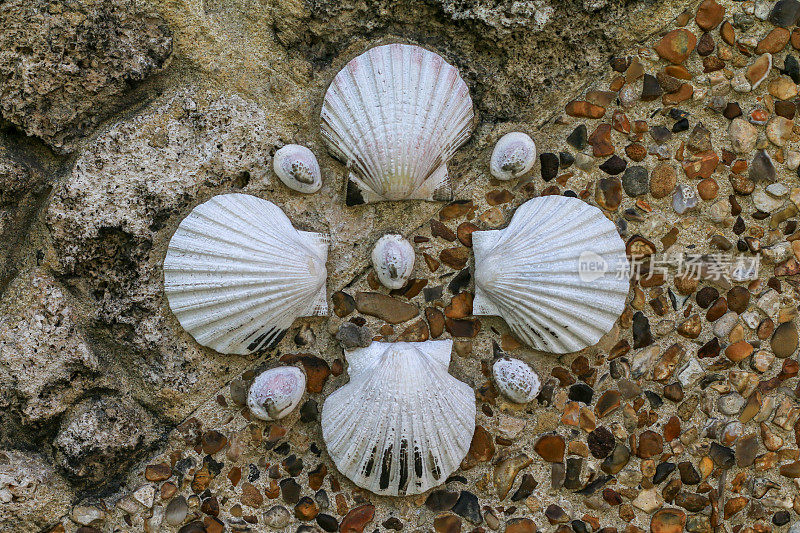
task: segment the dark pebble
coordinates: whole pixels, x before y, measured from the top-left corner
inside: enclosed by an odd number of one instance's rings
[[[471,280],[471,275],[469,271],[469,266],[456,274],[451,280],[448,286],[448,290],[453,294],[457,294],[463,291],[469,284]]]
[[[566,458],[566,472],[563,486],[568,489],[575,490],[581,488],[580,476],[581,474],[583,459],[579,457],[577,458]]]
[[[701,308],[706,309],[715,301],[719,298],[719,292],[716,288],[709,286],[706,287],[704,287],[697,292],[695,298],[697,303]]]
[[[284,459],[282,462],[283,467],[290,476],[295,476],[299,475],[303,468],[303,464],[302,459],[298,458],[293,454]]]
[[[392,530],[399,531],[403,529],[403,522],[399,518],[395,517],[390,517],[382,523],[382,526],[387,529]]]
[[[573,131],[566,139],[568,144],[577,150],[583,150],[587,144],[587,140],[588,136],[587,131],[585,124],[579,124]]]
[[[644,74],[643,81],[641,100],[647,102],[660,98],[663,92],[657,78],[649,74]]]
[[[784,60],[784,69],[782,72],[787,75],[790,76],[795,83],[800,83],[800,63],[792,54],[788,54]]]
[[[305,423],[317,421],[319,413],[318,409],[318,405],[316,401],[312,399],[310,399],[303,404],[300,409],[300,420]]]
[[[767,19],[774,25],[787,28],[796,24],[800,15],[800,3],[796,0],[779,0],[773,7]]]
[[[601,470],[606,473],[611,475],[615,475],[625,467],[629,461],[630,457],[630,450],[623,444],[617,443],[610,455],[605,458],[601,464]]]
[[[435,512],[440,512],[452,509],[459,497],[458,493],[445,490],[433,490],[428,496],[425,502],[425,506],[429,509]]]
[[[546,183],[558,176],[559,160],[555,154],[551,153],[543,153],[540,155],[541,169],[541,174],[542,178]]]
[[[532,475],[527,473],[522,476],[522,479],[519,487],[512,497],[512,501],[518,501],[523,500],[529,496],[533,491],[537,487],[538,483]]]
[[[480,504],[476,495],[468,491],[462,491],[456,503],[452,508],[452,511],[472,523],[476,525],[480,524],[483,520],[480,509]]]
[[[790,514],[787,510],[782,510],[775,513],[772,518],[772,522],[777,526],[782,526],[787,524],[790,520]]]
[[[687,461],[683,461],[678,464],[678,468],[681,480],[685,484],[690,485],[694,485],[699,484],[700,480],[700,474],[696,469],[691,462]]]
[[[634,349],[642,348],[653,344],[654,340],[651,333],[649,321],[645,315],[641,311],[637,311],[633,316],[632,325],[632,332],[634,341],[633,345]]]
[[[735,455],[732,449],[721,445],[712,441],[709,453],[709,457],[713,460],[715,464],[721,468],[726,469],[731,468],[735,462]]]
[[[742,115],[742,110],[737,102],[728,102],[725,108],[722,113],[724,117],[730,120],[738,117]]]
[[[690,125],[688,119],[684,118],[675,123],[672,128],[672,133],[678,133],[689,130]]]
[[[651,408],[655,410],[659,408],[663,405],[663,401],[661,397],[657,394],[649,390],[644,391],[645,396],[650,404]]]
[[[587,442],[590,452],[595,458],[602,459],[606,457],[611,453],[615,446],[615,440],[613,435],[605,426],[599,426],[588,434],[587,438]]]
[[[563,151],[559,152],[559,156],[560,166],[562,169],[570,167],[574,163],[575,159],[573,155],[568,152]]]
[[[675,463],[665,462],[658,465],[652,481],[654,485],[659,484],[666,480],[669,475],[676,469]]]
[[[283,500],[287,503],[294,505],[299,502],[301,490],[301,486],[292,478],[285,478],[287,479],[281,480],[279,484]]]
[[[587,405],[591,404],[594,390],[589,385],[582,383],[577,383],[579,384],[572,385],[569,390],[568,396],[569,400],[581,402]]]
[[[318,514],[316,517],[316,521],[320,528],[328,532],[334,532],[338,530],[339,525],[337,520],[333,516],[326,514]]]
[[[615,175],[619,174],[624,171],[628,163],[623,159],[616,155],[613,155],[603,163],[599,167],[602,171],[610,175]]]

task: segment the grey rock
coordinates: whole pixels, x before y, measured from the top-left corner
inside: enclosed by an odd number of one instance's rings
[[[359,347],[366,347],[370,345],[372,341],[372,334],[367,326],[359,326],[349,321],[341,324],[336,334],[336,339],[342,344],[345,349],[350,350]]]
[[[622,182],[623,188],[628,196],[635,197],[646,194],[649,190],[649,178],[647,169],[641,166],[632,166],[627,167],[622,177]]]
[[[131,86],[159,70],[171,54],[172,38],[165,24],[157,16],[140,10],[134,2],[123,0],[80,0],[55,3],[43,0],[12,0],[0,4],[0,85],[0,116],[23,130],[27,135],[36,136],[56,150],[67,152],[74,150],[76,139],[88,133],[107,115],[120,107]]]
[[[146,411],[132,401],[109,397],[98,399],[90,399],[77,406],[71,414],[64,419],[62,426],[54,442],[57,463],[75,482],[97,483],[105,481],[129,467],[137,457],[141,456],[157,438],[156,423]]]
[[[0,454],[0,518],[0,531],[38,531],[46,529],[70,511],[71,502],[75,496],[71,487],[42,456],[31,453],[1,449]]]

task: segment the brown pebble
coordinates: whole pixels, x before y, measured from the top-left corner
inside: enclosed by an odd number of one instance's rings
[[[696,14],[695,21],[700,28],[707,31],[712,29],[721,23],[725,15],[725,8],[714,0],[704,0],[699,6]]]
[[[439,213],[439,219],[443,222],[456,219],[461,217],[467,215],[474,210],[474,205],[472,201],[466,201],[462,202],[455,202],[441,209]]]
[[[504,529],[504,533],[537,533],[537,527],[533,520],[524,517],[522,518],[515,518],[508,521]]]
[[[472,247],[472,233],[480,228],[474,224],[470,222],[463,222],[458,226],[457,231],[457,236],[459,240],[463,245],[468,247]]]
[[[661,163],[652,170],[650,182],[650,192],[653,197],[658,199],[663,198],[671,194],[675,188],[677,181],[677,174],[674,166],[668,163]]]
[[[535,444],[534,449],[545,461],[559,463],[563,461],[565,448],[565,443],[564,438],[559,435],[544,435]]]
[[[444,264],[454,269],[459,270],[463,269],[467,262],[470,254],[468,249],[464,247],[458,247],[454,248],[448,248],[441,251],[438,259]]]
[[[172,475],[172,471],[169,465],[165,463],[159,463],[157,464],[147,465],[145,469],[145,478],[149,481],[157,482],[166,480]]]
[[[727,347],[724,352],[726,357],[735,363],[740,361],[750,356],[753,351],[753,346],[746,341],[739,341]]]
[[[365,526],[373,520],[375,509],[374,505],[370,504],[366,504],[355,508],[348,512],[343,518],[339,527],[340,533],[363,533]]]
[[[332,294],[331,297],[334,312],[338,317],[343,318],[347,316],[354,311],[356,307],[355,300],[348,294],[341,291],[337,291]]]
[[[595,195],[595,199],[598,205],[602,208],[611,211],[618,209],[622,201],[622,185],[620,179],[616,177],[610,177],[608,178],[601,178],[597,183]]]
[[[708,201],[716,198],[719,190],[719,186],[717,182],[713,177],[709,177],[704,179],[699,182],[697,186],[698,192],[700,196],[704,201]]]
[[[596,119],[601,118],[605,113],[605,108],[595,105],[585,101],[573,100],[566,105],[565,110],[568,116]]]
[[[776,27],[759,42],[756,48],[756,52],[760,54],[767,52],[775,54],[781,51],[789,41],[790,37],[790,33],[787,29],[780,27]]]
[[[445,318],[443,313],[439,309],[432,307],[425,308],[425,316],[428,322],[430,330],[430,334],[432,338],[437,338],[444,332],[445,324]]]
[[[651,520],[650,529],[651,533],[682,533],[686,522],[686,513],[677,509],[669,508],[657,511],[653,516]]]
[[[396,324],[404,322],[413,318],[419,314],[419,309],[414,305],[402,301],[384,294],[373,292],[358,292],[355,297],[356,305],[359,312],[370,316],[374,316],[391,324]]]
[[[659,56],[675,64],[679,64],[686,60],[694,49],[698,38],[690,31],[686,29],[677,29],[671,31],[664,36],[654,47]]]
[[[659,434],[651,430],[646,430],[638,437],[637,456],[643,459],[648,459],[662,453],[663,449],[663,439]]]

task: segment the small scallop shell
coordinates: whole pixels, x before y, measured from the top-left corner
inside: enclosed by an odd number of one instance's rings
[[[498,389],[505,396],[512,401],[518,403],[528,403],[536,397],[541,389],[541,383],[538,375],[524,362],[520,360],[505,357],[496,361],[493,366],[493,376]]]
[[[387,234],[379,239],[372,252],[372,263],[380,282],[389,289],[398,289],[403,287],[412,274],[415,261],[415,253],[411,244],[399,234]]]
[[[275,154],[273,160],[273,167],[276,174],[282,182],[290,188],[301,193],[313,193],[318,191],[322,185],[321,173],[317,159],[311,150],[303,146],[295,144],[288,144],[279,149]]]
[[[280,419],[286,416],[297,407],[302,398],[306,383],[305,374],[297,367],[284,366],[267,370],[256,377],[249,390],[247,400],[247,404],[252,414],[259,419],[269,421]]]
[[[512,132],[503,136],[496,144],[491,157],[490,167],[491,175],[500,180],[509,180],[525,174],[533,167],[537,155],[535,143],[527,134],[520,132]]]

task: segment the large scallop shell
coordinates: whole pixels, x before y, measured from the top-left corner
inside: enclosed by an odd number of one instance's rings
[[[182,221],[170,242],[164,262],[164,287],[171,309],[183,327],[201,344],[223,353],[247,354],[277,343],[297,317],[327,314],[325,282],[326,278],[327,238],[320,234],[296,230],[281,209],[270,202],[250,195],[234,193],[217,196],[198,206]]]
[[[498,315],[504,318],[513,332],[523,341],[535,349],[557,353],[570,353],[595,344],[610,329],[623,310],[629,289],[628,265],[624,244],[612,222],[607,219],[599,209],[574,198],[558,196],[546,196],[530,200],[518,208],[508,227],[502,230],[480,231],[472,233],[475,258],[475,292],[473,311],[475,315]]]
[[[330,151],[350,168],[346,199],[348,205],[389,200],[421,199],[426,200],[450,200],[452,196],[446,164],[458,147],[466,141],[472,130],[473,110],[468,88],[456,69],[437,54],[414,45],[390,44],[375,47],[351,60],[334,78],[326,93],[321,112],[322,134]]]
[[[346,354],[349,365],[350,382],[330,395],[324,402],[321,419],[323,435],[329,454],[340,471],[357,485],[378,494],[393,495],[418,494],[442,483],[458,466],[468,451],[474,431],[476,410],[474,393],[471,387],[448,374],[452,339],[411,343],[388,343],[374,342],[368,347],[355,350]]]

